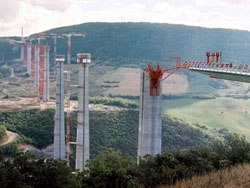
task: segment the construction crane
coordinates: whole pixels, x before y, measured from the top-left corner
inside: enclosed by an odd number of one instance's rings
[[[69,32],[71,33],[63,34],[57,34],[57,36],[63,37],[68,39],[67,46],[67,76],[66,83],[67,81],[66,88],[66,97],[65,95],[66,101],[66,110],[67,108],[66,115],[66,152],[66,158],[69,166],[70,154],[70,84],[71,66],[71,61],[70,63],[71,55],[71,37],[75,36],[76,37],[85,37],[85,33],[81,33]]]
[[[50,34],[46,34],[46,38],[53,38],[54,52],[53,51],[54,55],[53,53],[54,61],[54,80],[56,80],[56,61],[57,45],[57,38],[63,38],[65,37],[61,35],[63,34],[55,33],[48,33]],[[56,99],[56,84],[53,88],[53,94]]]

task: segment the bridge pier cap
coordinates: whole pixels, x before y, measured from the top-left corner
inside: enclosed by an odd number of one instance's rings
[[[78,53],[77,56],[77,63],[82,64],[90,64],[91,62],[91,54],[89,53]]]
[[[65,60],[65,55],[56,55],[56,62],[64,62]]]

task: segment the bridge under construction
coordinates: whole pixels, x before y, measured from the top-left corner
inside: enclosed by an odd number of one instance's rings
[[[162,103],[161,99],[162,91],[162,81],[166,80],[169,77],[177,71],[181,69],[185,69],[193,71],[207,75],[211,78],[221,79],[235,81],[250,83],[250,65],[234,65],[231,63],[225,63],[221,62],[222,56],[222,52],[206,52],[207,61],[186,61],[181,65],[181,58],[176,56],[172,56],[171,59],[176,59],[176,66],[171,67],[167,68],[161,68],[158,63],[156,70],[154,70],[149,63],[147,68],[141,70],[140,99],[140,106],[138,140],[138,158],[137,162],[139,162],[139,158],[144,156],[148,154],[152,155],[161,154],[161,137],[162,121],[161,117],[162,111]],[[167,74],[165,78],[163,74]]]
[[[43,102],[48,102],[50,99],[50,82],[49,73],[50,69],[49,56],[50,46],[40,45],[40,40],[49,37],[54,38],[54,62],[56,66],[54,71],[56,80],[56,86],[53,90],[56,100],[55,126],[54,133],[54,158],[59,159],[67,160],[69,165],[70,155],[70,144],[76,144],[76,169],[83,170],[89,157],[89,111],[88,107],[89,101],[88,97],[89,89],[89,65],[91,62],[91,55],[88,53],[82,53],[77,55],[77,60],[79,64],[78,108],[77,127],[77,138],[76,142],[70,142],[70,78],[71,70],[70,66],[71,40],[71,36],[78,36],[85,37],[84,33],[71,33],[67,34],[50,34],[46,36],[37,37],[38,44],[32,44],[32,37],[28,43],[23,39],[17,43],[21,48],[21,54],[20,59],[27,68],[27,72],[34,81],[34,86],[38,88],[38,94],[39,98],[43,98]],[[162,123],[162,103],[161,99],[162,93],[162,82],[168,78],[178,70],[184,69],[193,71],[207,75],[212,78],[236,81],[250,83],[250,65],[234,65],[231,63],[226,63],[222,62],[222,52],[206,52],[207,61],[186,61],[182,64],[180,56],[171,56],[171,63],[174,59],[177,65],[162,69],[158,63],[156,70],[149,64],[147,68],[141,70],[139,118],[138,145],[138,163],[140,157],[147,155],[156,155],[161,153]],[[63,66],[66,57],[56,55],[56,39],[61,37],[68,38],[67,63],[67,71],[64,71]],[[66,94],[64,88],[64,72],[67,72],[66,87]],[[66,125],[67,129],[65,131],[65,120],[64,113],[66,110]],[[63,107],[66,102],[66,109]]]

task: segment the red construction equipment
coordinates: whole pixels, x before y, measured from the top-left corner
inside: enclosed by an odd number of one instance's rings
[[[148,64],[148,68],[147,68],[143,70],[149,71],[150,81],[150,96],[160,96],[160,79],[161,79],[163,74],[163,70],[161,68],[159,64],[157,64],[157,68],[155,71],[152,67],[151,64]]]
[[[31,50],[31,76],[30,74],[31,80],[34,80],[35,78],[35,62],[36,52],[35,48],[36,50],[36,45],[32,45]]]
[[[162,82],[173,74],[180,69],[186,69],[193,66],[198,66],[196,67],[202,66],[206,64],[208,64],[212,66],[220,67],[220,68],[224,66],[227,67],[232,67],[232,64],[227,63],[229,64],[220,63],[219,61],[219,57],[222,57],[222,52],[215,52],[209,53],[211,52],[206,52],[207,60],[207,62],[198,61],[194,61],[190,62],[186,61],[185,62],[184,64],[181,64],[181,57],[179,56],[171,56],[170,59],[171,64],[174,59],[176,60],[176,65],[172,67],[170,67],[163,69],[157,63],[157,68],[155,71],[149,63],[148,66],[146,69],[143,70],[149,71],[150,79],[150,96],[159,96],[160,94],[159,87],[160,89],[160,81],[162,78]],[[168,73],[166,72],[170,72],[168,75],[163,78],[162,77],[164,73]],[[216,62],[214,62],[214,58],[216,57]],[[210,61],[210,57],[212,57],[212,61]],[[156,89],[156,91],[154,94],[154,90]]]
[[[170,62],[171,64],[174,58],[176,61],[176,67],[180,67],[181,65],[181,57],[179,56],[171,56],[170,58]]]
[[[24,43],[24,57],[23,62],[24,66],[27,66],[27,58],[28,60],[27,55],[27,51],[28,43]]]
[[[207,64],[212,63],[214,63],[214,59],[216,56],[216,63],[219,63],[219,57],[223,58],[222,57],[222,52],[206,52],[207,60]],[[210,57],[212,57],[212,61],[210,63]]]

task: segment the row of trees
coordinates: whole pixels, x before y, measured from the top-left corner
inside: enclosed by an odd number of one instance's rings
[[[95,159],[90,160],[87,166],[88,168],[83,173],[82,184],[86,187],[94,187],[98,188],[105,187],[140,187],[151,188],[166,184],[174,184],[178,180],[190,178],[196,175],[202,175],[209,172],[238,164],[250,162],[250,144],[244,137],[234,134],[223,141],[217,140],[210,147],[201,147],[195,148],[185,151],[178,150],[174,152],[168,152],[155,156],[146,156],[140,159],[140,164],[138,165],[129,157],[121,157],[120,153],[113,150],[109,150],[101,154]]]
[[[250,162],[250,145],[244,137],[235,134],[223,141],[215,141],[211,148],[205,147],[196,148],[185,151],[177,151],[172,153],[168,152],[155,156],[146,156],[140,159],[139,165],[129,156],[123,157],[120,152],[113,149],[109,149],[103,152],[98,154],[96,158],[87,161],[87,168],[82,172],[74,172],[68,167],[64,161],[50,159],[46,160],[42,159],[36,159],[28,153],[19,153],[11,159],[7,160],[0,155],[0,177],[1,187],[54,187],[95,188],[151,188],[166,184],[174,184],[178,180],[190,178],[196,175],[201,175],[214,170],[232,166],[237,164]]]
[[[76,176],[72,175],[72,170],[66,165],[65,161],[59,161],[51,159],[46,160],[42,159],[35,159],[34,156],[29,153],[19,153],[8,160],[4,159],[2,155],[0,155],[0,188],[30,188],[34,187],[39,188],[47,187],[60,188],[68,188],[81,187],[74,184],[78,181],[75,181]]]

